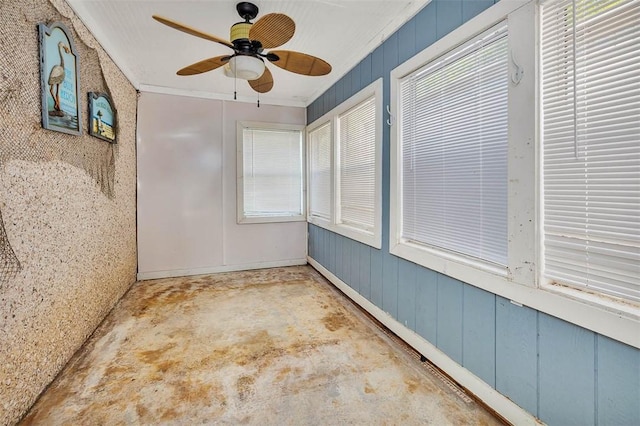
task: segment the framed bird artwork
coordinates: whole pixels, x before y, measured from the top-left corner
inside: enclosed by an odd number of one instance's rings
[[[41,90],[42,106],[42,124],[44,128],[76,135],[80,135],[82,131],[78,98],[79,90],[79,60],[74,43],[67,28],[61,23],[54,23],[48,26],[40,22],[39,26]]]

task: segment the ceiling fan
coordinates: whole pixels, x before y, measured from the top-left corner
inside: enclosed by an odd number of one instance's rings
[[[324,60],[308,54],[287,50],[272,50],[266,53],[264,49],[278,48],[291,39],[295,31],[295,22],[285,14],[277,13],[271,13],[263,16],[254,23],[250,22],[258,15],[259,7],[249,2],[241,2],[236,5],[237,12],[244,21],[233,24],[230,31],[230,42],[223,39],[169,19],[153,14],[154,19],[166,25],[189,34],[227,46],[233,50],[233,54],[218,56],[200,61],[176,71],[178,75],[185,76],[203,73],[223,67],[226,76],[247,80],[252,89],[259,93],[269,92],[273,86],[273,78],[271,72],[266,68],[264,59],[285,70],[302,75],[313,76],[322,76],[331,72],[331,65]]]

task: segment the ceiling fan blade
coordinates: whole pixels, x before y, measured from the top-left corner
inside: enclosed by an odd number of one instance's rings
[[[268,92],[272,89],[273,85],[273,78],[271,73],[268,68],[265,67],[265,70],[261,77],[255,80],[250,80],[248,81],[253,90],[259,93],[264,93]]]
[[[179,70],[177,74],[181,76],[186,76],[198,74],[210,71],[218,68],[225,65],[229,60],[230,56],[223,55],[203,60],[188,66]]]
[[[290,40],[293,36],[295,31],[295,24],[293,20],[286,15],[278,13],[270,13],[262,17],[255,22],[251,28],[249,34],[250,39],[260,41],[263,47],[268,49],[278,47]]]
[[[217,37],[213,35],[205,33],[196,29],[161,16],[153,15],[152,17],[159,22],[173,28],[191,35],[205,39],[211,41],[224,45],[233,49],[233,45],[229,42],[223,39]]]
[[[303,75],[312,76],[320,76],[328,74],[331,72],[332,68],[330,64],[323,60],[314,56],[294,51],[281,50],[269,52],[276,55],[281,59],[271,62],[275,65],[288,71]]]

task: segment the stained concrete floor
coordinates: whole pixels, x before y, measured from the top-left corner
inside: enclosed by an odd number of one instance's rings
[[[22,424],[73,424],[78,425],[117,424],[311,424],[378,424],[493,425],[501,422],[475,403],[461,398],[381,330],[313,269],[305,266],[140,282],[135,284],[24,418]]]

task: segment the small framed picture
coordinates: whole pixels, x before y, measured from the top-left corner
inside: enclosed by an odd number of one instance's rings
[[[96,137],[111,143],[117,143],[116,138],[116,111],[109,96],[106,93],[88,92],[89,104],[89,134]]]
[[[44,128],[80,136],[82,129],[78,100],[79,88],[79,60],[74,43],[67,28],[61,23],[54,23],[48,26],[40,22],[38,26],[40,50],[41,99],[42,107],[42,124]]]

